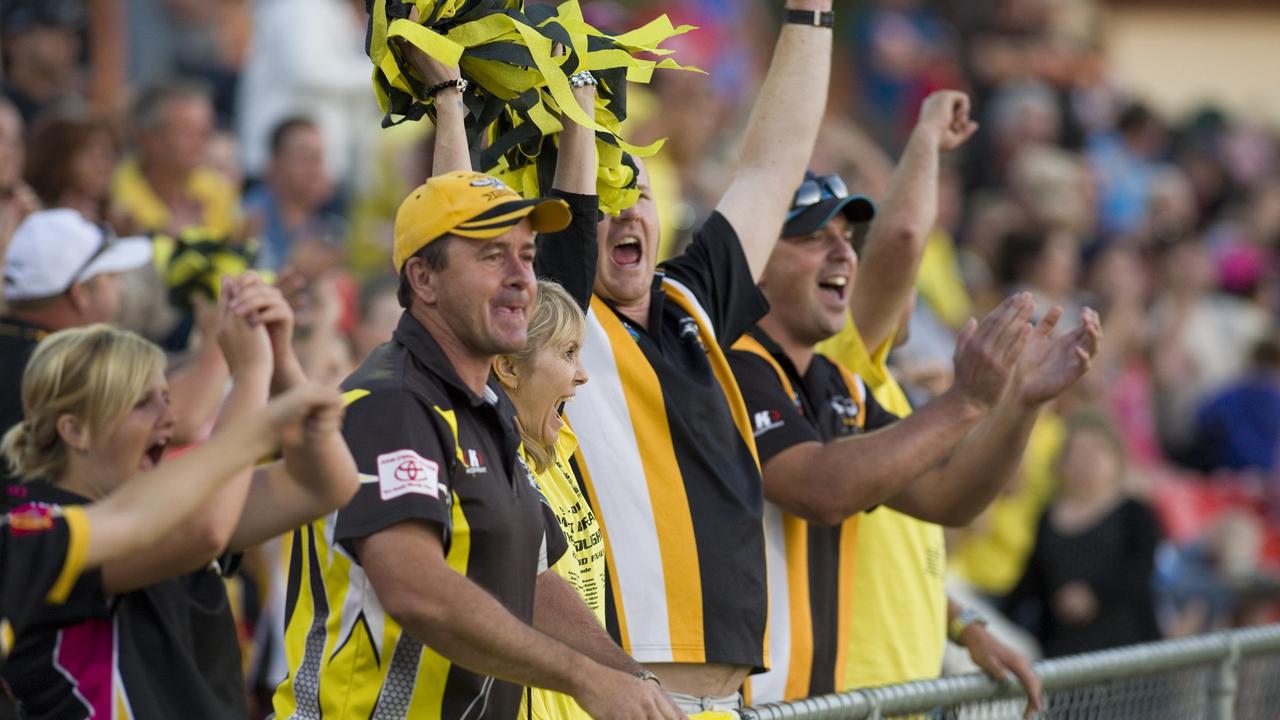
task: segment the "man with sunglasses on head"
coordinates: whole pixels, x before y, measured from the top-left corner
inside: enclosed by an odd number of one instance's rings
[[[852,592],[861,514],[885,505],[913,516],[945,525],[966,525],[987,505],[1016,469],[1038,409],[1082,376],[1096,350],[1100,332],[1096,316],[1089,312],[1081,329],[1054,338],[1052,331],[1059,309],[1034,329],[1027,324],[1035,305],[1027,293],[1010,297],[979,323],[971,320],[957,342],[954,387],[916,413],[901,420],[881,407],[856,374],[816,352],[814,346],[841,331],[856,284],[859,245],[875,213],[869,199],[850,195],[839,177],[807,175],[797,190],[782,233],[758,282],[771,307],[767,315],[736,343],[728,357],[750,412],[764,478],[770,583],[770,672],[751,678],[752,700],[759,703],[823,694],[839,690],[849,653],[875,653],[876,647],[849,647],[848,623],[857,610]],[[895,178],[886,206],[898,208],[904,191],[901,173]],[[960,122],[962,133],[970,132],[966,115]],[[885,235],[872,225],[872,235]]]
[[[142,238],[117,239],[108,228],[90,223],[74,210],[56,209],[34,212],[19,225],[5,253],[4,272],[5,317],[0,317],[0,433],[23,420],[19,383],[30,354],[43,337],[58,330],[114,320],[123,294],[119,274],[146,265],[152,258],[151,242]],[[9,481],[7,466],[0,474],[6,487]]]

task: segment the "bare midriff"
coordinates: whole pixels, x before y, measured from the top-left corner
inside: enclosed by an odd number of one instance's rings
[[[719,697],[738,692],[750,672],[750,667],[719,663],[694,664],[690,663],[645,663],[645,668],[657,675],[665,691],[703,697]]]

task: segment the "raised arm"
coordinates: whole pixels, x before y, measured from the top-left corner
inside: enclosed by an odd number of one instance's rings
[[[242,472],[225,483],[162,544],[155,545],[140,553],[106,565],[103,573],[104,585],[112,594],[140,588],[203,566],[224,552],[243,510],[252,472],[251,464],[244,466]],[[219,305],[219,342],[231,371],[233,383],[218,420],[217,429],[234,427],[262,408],[268,400],[272,363],[269,340],[263,327],[252,327],[246,320],[229,311],[235,290],[232,280],[224,280]]]
[[[287,442],[282,445],[283,462],[275,462],[256,469],[244,507],[229,543],[229,550],[237,551],[272,538],[334,510],[349,501],[359,486],[355,462],[341,434],[342,410],[337,407],[330,412],[318,413],[308,422],[300,442]],[[256,273],[247,273],[234,281],[236,291],[230,305],[231,312],[255,325],[264,326],[271,344],[273,367],[271,391],[275,395],[306,383],[307,379],[293,348],[293,311],[280,289],[267,284]]]
[[[754,278],[759,278],[782,228],[793,193],[803,178],[825,110],[832,54],[832,29],[784,22],[766,78],[752,108],[738,163],[728,189],[716,208],[730,223],[740,239]],[[831,12],[832,0],[787,0],[787,9],[821,12]]]
[[[850,310],[869,352],[873,352],[894,334],[899,319],[908,303],[928,238],[935,224],[938,206],[938,173],[940,153],[961,146],[978,128],[969,118],[969,99],[963,92],[944,90],[931,94],[922,105],[919,118],[900,160],[893,173],[887,193],[872,224],[859,261],[860,271],[850,297]]]
[[[589,306],[595,279],[598,256],[597,233],[598,198],[596,192],[597,159],[596,140],[593,131],[564,117],[564,128],[561,132],[552,194],[569,202],[572,218],[570,224],[560,231],[539,236],[535,267],[538,277],[553,280],[561,284],[585,312]],[[588,117],[594,118],[596,87],[590,84],[574,88],[573,95]]]

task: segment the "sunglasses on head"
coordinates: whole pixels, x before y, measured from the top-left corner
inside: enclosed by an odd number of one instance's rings
[[[104,222],[97,225],[101,235],[98,246],[94,251],[71,276],[67,289],[73,284],[85,280],[81,276],[93,263],[104,254],[115,244],[117,237],[111,227]]]
[[[825,199],[842,199],[849,195],[849,190],[840,176],[834,174],[820,177],[808,177],[803,181],[794,195],[791,209],[786,219],[790,221],[810,207]]]

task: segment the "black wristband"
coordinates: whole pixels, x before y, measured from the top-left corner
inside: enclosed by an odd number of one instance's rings
[[[816,27],[832,28],[834,24],[834,11],[823,11],[823,12],[804,10],[786,9],[784,16],[784,23],[805,25]]]
[[[425,97],[432,98],[441,91],[449,87],[457,86],[460,93],[464,91],[468,85],[468,81],[461,78],[444,81],[429,88],[425,93]]]

